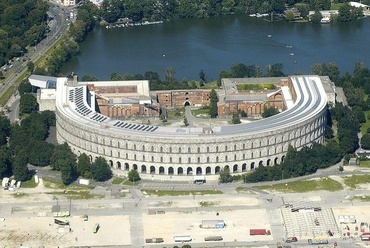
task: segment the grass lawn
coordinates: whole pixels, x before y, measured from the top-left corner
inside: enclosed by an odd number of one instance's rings
[[[370,128],[370,119],[368,119],[368,116],[370,116],[370,111],[366,111],[364,112],[366,120],[366,122],[365,123],[361,123],[360,126],[361,133],[363,134],[363,135],[367,133],[367,129]]]
[[[47,194],[58,195],[62,195],[66,197],[68,199],[76,200],[87,199],[99,199],[104,197],[105,196],[97,195],[92,195],[89,190],[66,190],[62,191],[54,192],[50,192]]]
[[[324,178],[316,180],[311,180],[297,181],[285,184],[283,183],[270,186],[257,186],[256,188],[264,190],[274,191],[285,192],[289,192],[294,193],[292,192],[300,193],[314,191],[322,190],[331,191],[336,191],[341,190],[343,189],[342,185],[338,182],[332,179],[328,178]]]
[[[362,184],[370,183],[370,175],[351,175],[353,176],[344,177],[344,183],[349,187],[352,189],[355,189],[357,185]]]
[[[202,207],[207,207],[219,205],[219,202],[206,201],[202,201],[198,204]]]
[[[141,190],[144,192],[148,195],[153,196],[173,196],[192,195],[206,195],[219,194],[223,194],[222,191],[216,190],[203,190],[195,191],[197,190],[185,191],[179,191],[161,190]]]
[[[346,3],[336,3],[338,4],[332,3],[330,7],[331,10],[339,10],[341,6],[342,6]]]
[[[179,120],[184,118],[185,114],[185,108],[183,107],[184,108],[167,109],[167,116],[168,120]]]
[[[123,185],[132,186],[134,186],[139,184],[139,181],[132,182],[128,180],[124,181],[123,180]]]
[[[205,83],[204,86],[201,87],[201,89],[216,89],[218,88],[217,83],[217,81],[213,81],[211,82]]]
[[[81,191],[86,190],[90,190],[93,188],[90,186],[74,184],[69,185],[65,185],[60,181],[48,178],[43,178],[43,183],[46,188],[54,189],[73,190],[81,190]]]
[[[209,119],[210,117],[209,113],[210,109],[210,107],[209,106],[205,106],[203,107],[198,109],[192,110],[191,111],[193,116],[200,118],[205,118]]]
[[[0,104],[1,106],[5,106],[5,105],[11,96],[14,92],[15,88],[14,86],[10,86],[0,97]]]
[[[30,180],[23,182],[22,181],[21,187],[24,188],[33,188],[37,187],[37,183],[36,185],[35,181],[33,176]]]
[[[370,160],[366,160],[364,161],[360,161],[360,167],[366,168],[370,168]]]
[[[355,196],[354,199],[359,200],[365,202],[369,202],[370,200],[370,196],[369,195],[365,195],[363,196]]]
[[[112,184],[120,184],[124,182],[125,178],[116,177],[112,180]]]

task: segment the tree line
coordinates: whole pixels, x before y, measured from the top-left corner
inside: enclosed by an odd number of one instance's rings
[[[162,21],[185,18],[204,18],[216,16],[235,14],[276,13],[281,14],[285,11],[287,7],[297,7],[306,19],[310,10],[315,11],[326,10],[330,10],[332,4],[342,3],[342,6],[347,6],[348,0],[336,0],[334,1],[326,0],[251,0],[247,1],[237,0],[150,0],[137,1],[131,0],[112,0],[108,1],[104,1],[102,7],[99,11],[99,16],[108,23],[120,22],[120,19],[127,18],[134,22],[149,21]],[[369,0],[365,0],[363,3],[368,4]],[[348,9],[342,9],[344,13]]]
[[[89,157],[84,153],[77,157],[66,143],[59,145],[47,141],[49,134],[49,128],[56,125],[55,113],[51,111],[46,111],[38,112],[38,107],[35,95],[33,93],[35,89],[27,82],[22,82],[19,86],[19,91],[21,95],[20,102],[20,112],[22,119],[20,123],[11,124],[8,118],[4,116],[0,116],[0,177],[13,176],[16,181],[28,181],[32,175],[27,166],[29,164],[42,167],[50,165],[52,170],[61,172],[61,179],[64,184],[69,184],[73,182],[80,176],[87,178],[92,178],[98,181],[104,181],[112,177],[112,172],[110,167],[105,159],[100,156],[91,163],[92,158]]]
[[[47,18],[48,4],[44,1],[22,0],[12,1],[14,0],[2,0],[0,3],[0,65],[3,65],[13,58],[20,56],[27,51],[27,46],[32,46],[41,41],[45,36],[49,28],[47,25]]]

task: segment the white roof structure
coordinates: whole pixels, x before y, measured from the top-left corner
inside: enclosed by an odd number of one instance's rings
[[[357,2],[349,2],[349,5],[354,7],[359,8],[369,9],[369,5],[367,5]]]
[[[318,114],[326,107],[327,101],[327,97],[319,76],[291,76],[296,95],[296,99],[289,109],[272,117],[244,124],[224,126],[216,126],[212,127],[212,135],[205,135],[202,127],[162,127],[132,123],[128,121],[115,120],[96,112],[89,102],[89,96],[86,84],[69,84],[67,78],[57,78],[57,91],[56,106],[57,110],[65,116],[78,122],[82,125],[86,125],[90,127],[96,126],[98,128],[104,127],[106,131],[113,132],[125,132],[139,136],[156,137],[169,137],[174,138],[179,137],[196,138],[210,138],[215,135],[228,136],[233,136],[237,137],[243,133],[257,134],[271,130],[281,129],[287,127],[297,124]],[[96,81],[94,84],[98,85]]]

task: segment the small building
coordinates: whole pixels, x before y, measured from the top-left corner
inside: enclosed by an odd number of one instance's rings
[[[202,220],[201,228],[208,229],[221,229],[225,227],[225,222],[222,220]]]
[[[347,165],[351,165],[354,166],[359,165],[359,160],[356,158],[350,158],[349,160],[349,164]]]

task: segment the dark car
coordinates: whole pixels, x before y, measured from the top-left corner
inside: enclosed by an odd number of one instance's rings
[[[297,237],[287,237],[285,241],[286,243],[297,242],[298,241]]]

